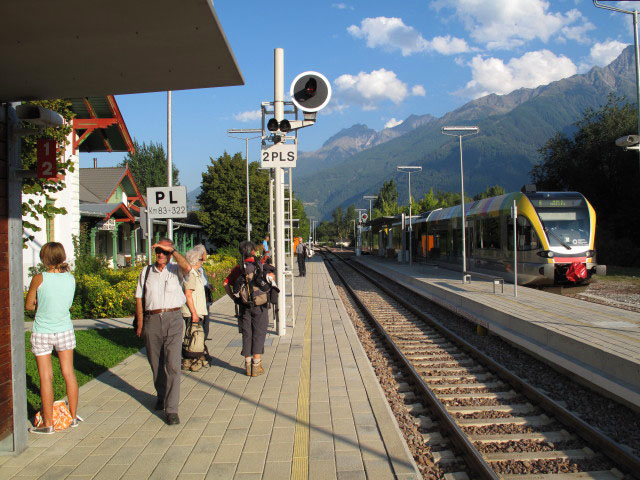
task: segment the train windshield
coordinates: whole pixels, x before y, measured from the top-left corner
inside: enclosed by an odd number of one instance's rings
[[[582,199],[540,199],[533,201],[550,244],[550,246],[561,246],[569,250],[573,247],[581,247],[588,246],[590,234],[590,225],[589,214],[586,202]]]

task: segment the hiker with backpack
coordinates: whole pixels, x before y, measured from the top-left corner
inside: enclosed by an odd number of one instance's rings
[[[205,343],[206,334],[203,327],[204,320],[207,314],[207,307],[204,284],[201,269],[204,259],[202,250],[194,248],[186,252],[185,257],[187,261],[191,266],[191,271],[184,281],[183,286],[186,302],[180,309],[185,322],[185,338],[183,342],[182,363],[182,370],[198,371],[202,366],[208,366],[208,361]]]
[[[268,324],[268,318],[269,294],[272,287],[267,278],[267,269],[270,265],[262,265],[256,258],[256,245],[249,241],[242,241],[239,246],[242,262],[234,267],[224,281],[223,285],[227,294],[239,307],[239,321],[242,334],[243,345],[241,354],[245,357],[245,368],[247,376],[259,376],[265,372],[260,358],[264,352],[264,346]]]
[[[297,260],[299,271],[299,276],[304,277],[306,276],[306,267],[307,247],[303,241],[301,236],[299,237],[298,242],[295,248],[295,251],[297,255]]]

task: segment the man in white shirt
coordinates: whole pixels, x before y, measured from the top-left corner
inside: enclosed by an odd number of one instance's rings
[[[157,394],[156,410],[166,410],[166,420],[169,425],[179,424],[178,407],[180,396],[181,354],[183,335],[183,322],[181,308],[186,299],[181,286],[181,276],[188,276],[192,265],[176,250],[170,239],[162,239],[152,247],[156,254],[156,263],[143,269],[138,280],[136,295],[137,335],[144,339],[149,363],[152,369],[154,384]],[[169,262],[172,255],[178,264],[173,264]]]

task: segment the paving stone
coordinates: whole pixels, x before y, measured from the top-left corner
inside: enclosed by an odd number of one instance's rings
[[[138,479],[143,478],[147,478],[153,471],[162,458],[163,454],[159,454],[142,454],[138,456],[127,471],[125,475],[129,476],[130,475],[137,477]]]
[[[289,462],[292,460],[293,452],[293,443],[271,443],[268,450],[267,458],[267,462],[282,462],[284,461]]]
[[[240,458],[236,472],[236,477],[238,473],[262,473],[267,454],[267,452],[249,452],[243,451],[243,452]]]
[[[269,444],[271,437],[270,435],[249,435],[244,445],[243,449],[243,453],[259,452],[267,452]]]
[[[102,468],[95,477],[92,478],[95,480],[116,480],[120,478],[124,475],[126,471],[129,467],[128,465],[124,465],[106,464]]]
[[[208,480],[228,480],[233,479],[235,473],[236,467],[236,463],[212,463],[209,469],[205,478]]]
[[[335,480],[337,476],[334,459],[328,460],[321,460],[310,458],[309,463],[309,480]]]

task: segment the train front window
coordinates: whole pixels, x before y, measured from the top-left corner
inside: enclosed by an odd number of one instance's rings
[[[583,201],[581,206],[568,208],[544,207],[538,207],[537,211],[550,244],[550,246],[561,246],[569,250],[573,247],[587,246],[589,244],[590,228],[588,209]]]

